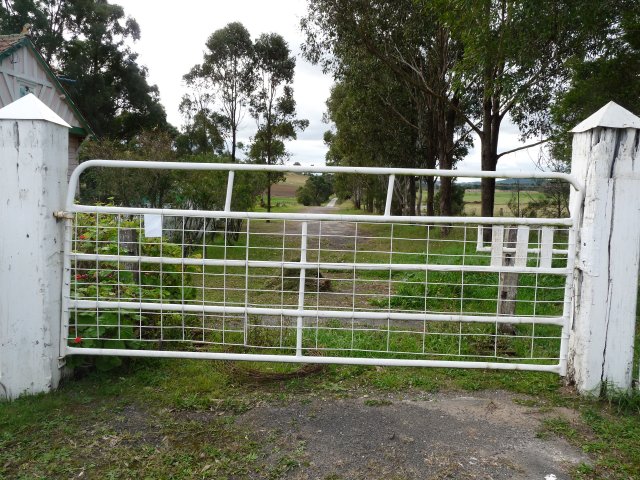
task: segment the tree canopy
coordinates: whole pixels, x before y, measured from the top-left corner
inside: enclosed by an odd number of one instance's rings
[[[301,23],[307,37],[304,49],[307,58],[321,64],[339,80],[364,56],[376,59],[399,79],[406,83],[405,89],[415,88],[425,96],[422,111],[429,112],[430,130],[442,132],[431,142],[419,142],[436,147],[427,156],[436,156],[441,168],[453,168],[451,154],[458,146],[456,142],[472,132],[479,138],[482,170],[495,170],[499,159],[509,152],[499,152],[500,125],[508,115],[518,126],[523,138],[540,138],[550,134],[552,122],[549,114],[552,103],[568,88],[572,62],[600,55],[602,44],[617,27],[619,12],[628,11],[633,2],[622,0],[603,2],[592,0],[417,0],[359,0],[352,2],[333,0],[308,0],[308,13]],[[482,215],[493,216],[495,180],[482,180]]]
[[[203,63],[195,66],[184,77],[187,83],[195,92],[196,97],[200,100],[207,96],[214,103],[218,99],[219,111],[213,110],[201,104],[193,119],[199,114],[201,123],[208,121],[210,125],[215,125],[220,133],[230,141],[231,162],[236,162],[237,132],[245,112],[245,108],[254,89],[255,77],[253,66],[253,44],[248,30],[239,22],[234,22],[212,33],[206,43],[207,50],[205,54]],[[182,103],[186,102],[191,97],[187,96]]]
[[[26,22],[31,24],[31,36],[36,46],[50,65],[65,78],[70,80],[65,87],[98,136],[127,140],[143,130],[152,128],[169,129],[165,111],[159,100],[158,87],[147,83],[147,69],[137,63],[137,55],[127,44],[140,38],[140,27],[133,18],[126,16],[122,7],[103,0],[3,0],[0,10],[0,30],[4,33],[18,33]]]

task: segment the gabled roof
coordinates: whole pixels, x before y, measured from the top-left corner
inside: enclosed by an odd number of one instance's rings
[[[0,119],[23,120],[43,120],[60,125],[64,127],[70,128],[72,127],[32,93],[30,93],[0,109]]]
[[[82,127],[80,128],[75,127],[71,129],[71,133],[82,136],[96,136],[89,124],[66,91],[57,76],[42,56],[27,34],[15,34],[11,35],[0,35],[0,60],[16,51],[20,48],[25,47],[32,51],[35,57],[54,85],[58,89],[64,94],[64,100],[72,110],[78,119]]]
[[[611,100],[599,110],[583,121],[571,130],[572,133],[580,133],[597,127],[620,128],[633,128],[640,129],[640,118]]]
[[[11,53],[21,46],[27,37],[23,34],[17,34],[13,35],[0,35],[0,59],[7,55]]]

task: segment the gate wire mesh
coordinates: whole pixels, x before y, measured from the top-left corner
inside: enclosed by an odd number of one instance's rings
[[[81,348],[270,354],[322,357],[464,361],[508,363],[514,367],[558,371],[567,303],[566,282],[572,271],[568,264],[569,227],[537,225],[513,227],[492,226],[492,242],[479,241],[479,224],[444,225],[360,221],[212,218],[169,213],[162,216],[162,237],[145,237],[144,208],[137,214],[95,212],[75,213],[66,227],[71,229],[69,314],[66,346],[70,353],[83,353]]]

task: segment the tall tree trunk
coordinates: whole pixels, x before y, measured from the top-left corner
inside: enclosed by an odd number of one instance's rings
[[[416,179],[413,175],[408,178],[409,183],[408,204],[409,209],[408,214],[410,216],[416,216],[416,207],[415,209],[416,201]]]
[[[484,171],[495,171],[497,166],[498,157],[497,153],[499,133],[501,118],[499,114],[499,103],[496,96],[485,99],[483,103],[483,126],[481,138],[481,169]],[[494,178],[483,178],[481,181],[481,216],[486,217],[490,217],[494,216],[495,197],[495,186],[496,182]],[[491,241],[491,229],[487,227],[483,229],[483,239],[486,243]]]
[[[435,178],[431,176],[426,178],[427,188],[427,197],[426,201],[427,205],[427,216],[434,216],[435,214],[434,202],[435,196]]]
[[[439,153],[440,170],[451,170],[453,165],[453,151],[456,111],[452,108],[448,107],[444,115],[443,135],[440,139],[439,143],[440,155]],[[452,185],[453,181],[452,177],[440,177],[441,184],[440,195],[440,212],[442,216],[452,216]],[[455,96],[452,101],[456,106],[459,102]]]
[[[267,171],[267,180],[268,184],[267,191],[267,213],[271,213],[271,173]],[[266,221],[268,224],[270,221],[268,218]]]
[[[271,211],[271,184],[269,181],[267,192],[267,212],[270,213]]]
[[[231,159],[234,164],[236,161],[236,139],[237,133],[235,128],[233,128],[232,131],[232,140]]]

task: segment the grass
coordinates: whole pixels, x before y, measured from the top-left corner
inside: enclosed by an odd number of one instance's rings
[[[302,207],[295,198],[283,196],[272,196],[272,205],[271,212],[276,213],[290,213],[298,211]],[[260,212],[266,212],[267,210],[266,206],[256,205],[253,211]],[[266,194],[264,199],[266,203]]]
[[[513,195],[517,195],[517,191],[503,190],[496,190],[495,195],[494,214],[498,216],[511,216],[512,214],[508,206],[508,204]],[[464,197],[465,206],[464,211],[466,215],[479,216],[480,212],[481,198],[479,189],[466,189]],[[533,201],[542,199],[545,194],[535,191],[520,191],[520,208],[524,207]]]
[[[341,355],[377,357],[386,356],[406,358],[457,359],[456,355],[464,355],[473,361],[494,357],[498,362],[510,358],[553,360],[559,349],[560,327],[539,325],[534,334],[532,325],[518,326],[518,336],[495,338],[496,324],[467,324],[432,322],[428,325],[418,322],[412,327],[392,324],[353,331],[338,321],[326,320],[313,329],[308,323],[303,335],[303,348]],[[371,310],[391,308],[395,311],[480,314],[496,313],[498,289],[498,273],[427,272],[389,272],[383,267],[378,271],[361,271],[355,277],[336,271],[322,271],[324,275],[332,278],[333,291],[329,293],[309,291],[305,297],[305,306],[312,309],[319,305],[334,308],[341,306],[339,302],[352,302],[352,280],[358,287],[357,308]],[[425,239],[425,227],[399,224],[394,231],[394,247],[407,253],[394,254],[391,260],[397,263],[411,262],[435,264],[448,264],[462,261],[462,247],[467,251],[466,264],[488,264],[488,254],[474,256],[476,230],[454,230],[446,237],[441,237],[438,228],[430,227],[431,242],[413,245],[412,239]],[[564,276],[523,274],[519,279],[517,315],[561,316],[564,294]],[[247,299],[249,305],[279,307],[286,304],[294,309],[298,302],[297,281],[284,292],[280,292],[280,268],[250,268],[249,273],[251,284]],[[207,268],[205,300],[218,304],[245,305],[245,267]],[[251,221],[251,229],[249,259],[280,261],[283,257],[282,224],[278,222]],[[260,318],[250,317],[251,327],[248,331],[248,344],[256,347],[281,349],[286,354],[295,348],[295,323],[287,322],[279,327],[261,323]],[[388,260],[389,226],[368,224],[360,232],[358,261],[385,264]],[[234,246],[224,245],[221,235],[207,250],[207,258],[245,259],[247,237],[243,234]],[[218,332],[206,338],[210,342],[243,344],[245,332],[238,326],[224,333],[225,325],[217,323]],[[298,261],[299,235],[288,235],[285,241],[285,260]],[[340,263],[352,260],[353,254],[347,247],[342,251],[323,252],[322,260]],[[374,291],[378,282],[385,282],[390,279],[394,282],[391,296]],[[319,253],[310,246],[307,259],[314,261]],[[349,205],[342,205],[343,211],[350,212]]]
[[[463,370],[329,366],[319,375],[260,384],[241,380],[225,363],[182,360],[140,360],[131,361],[118,370],[105,373],[91,372],[83,378],[68,382],[56,392],[0,404],[0,479],[77,478],[82,472],[88,478],[281,478],[305,462],[304,445],[278,436],[277,432],[260,434],[238,420],[240,415],[260,404],[285,405],[296,399],[315,398],[337,399],[365,396],[364,405],[372,408],[389,406],[388,393],[402,392],[418,397],[420,392],[493,390],[500,389],[533,396],[519,401],[534,409],[573,408],[579,413],[577,420],[551,416],[540,433],[541,437],[561,436],[580,447],[594,458],[593,466],[579,465],[572,478],[592,479],[607,478],[640,478],[640,399],[637,395],[623,403],[611,403],[579,398],[564,388],[558,376],[542,373]],[[250,364],[255,370],[288,371],[296,366],[278,364]]]

